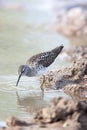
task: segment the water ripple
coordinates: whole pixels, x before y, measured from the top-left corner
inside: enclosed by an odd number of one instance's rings
[[[22,77],[20,81],[19,86],[16,87],[17,78],[19,78],[17,76],[9,75],[5,76],[0,76],[0,91],[10,91],[8,92],[13,91],[18,91],[16,90],[25,91],[34,91],[38,89],[39,89],[39,80],[36,78],[32,78]]]

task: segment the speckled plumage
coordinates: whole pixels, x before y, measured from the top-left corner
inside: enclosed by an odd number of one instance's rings
[[[55,59],[56,58],[63,48],[63,46],[59,46],[61,47],[56,47],[56,48],[50,51],[37,54],[33,56],[29,59],[27,60],[26,64],[30,66],[28,67],[32,67],[30,68],[35,67],[35,65],[38,66],[38,65],[42,65],[43,67],[47,67],[53,63]]]
[[[54,49],[50,51],[37,54],[28,59],[25,65],[20,65],[18,71],[19,77],[16,85],[18,85],[19,80],[22,75],[25,75],[30,77],[35,76],[37,76],[41,70],[42,71],[44,72],[45,69],[52,64],[58,55],[62,51],[63,47],[63,45],[62,45],[58,47],[57,47]]]

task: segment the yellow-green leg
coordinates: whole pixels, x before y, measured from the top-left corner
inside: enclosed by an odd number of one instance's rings
[[[44,86],[43,85],[45,81],[45,75],[42,76],[42,80],[40,86],[40,87],[42,91],[42,95],[44,96]]]

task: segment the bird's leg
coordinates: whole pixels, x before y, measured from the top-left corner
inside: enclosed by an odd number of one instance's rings
[[[42,91],[42,95],[44,96],[44,86],[43,85],[45,81],[45,75],[42,76],[42,80],[40,86],[40,87]]]

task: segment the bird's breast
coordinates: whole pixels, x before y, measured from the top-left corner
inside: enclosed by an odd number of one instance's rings
[[[46,70],[46,67],[44,67],[41,65],[39,66],[35,68],[34,68],[33,72],[35,73],[35,76],[39,76],[44,74]]]

